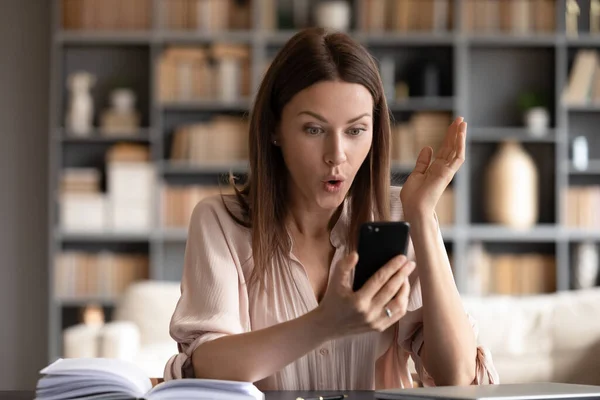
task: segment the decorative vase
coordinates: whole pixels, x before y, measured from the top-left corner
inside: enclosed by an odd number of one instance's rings
[[[66,129],[73,134],[80,136],[86,136],[92,133],[94,111],[94,101],[91,94],[92,87],[96,84],[96,76],[86,71],[78,71],[68,76],[67,86],[70,92],[68,107],[65,120]]]
[[[538,173],[534,161],[521,144],[513,140],[502,142],[498,150],[491,159],[486,171],[485,182],[485,205],[486,217],[490,222],[517,228],[529,228],[538,221]]]
[[[524,115],[525,124],[528,130],[531,135],[539,137],[547,135],[550,121],[549,111],[543,107],[533,107],[526,111]]]
[[[584,289],[593,287],[596,285],[598,277],[599,261],[599,257],[597,245],[592,242],[585,242],[577,245],[575,249],[575,257],[573,278],[573,285],[575,289]]]
[[[340,31],[348,31],[350,24],[350,14],[351,12],[349,3],[345,0],[333,0],[331,1],[321,1],[315,9],[316,13],[315,16],[315,20],[318,26],[323,28]]]
[[[579,136],[574,139],[572,145],[572,153],[573,165],[577,170],[582,171],[586,170],[588,167],[589,156],[588,151],[588,144],[586,136]]]
[[[111,91],[111,107],[101,114],[101,132],[106,135],[117,134],[134,134],[138,132],[140,124],[140,114],[135,110],[136,97],[135,93],[130,88],[119,88]]]

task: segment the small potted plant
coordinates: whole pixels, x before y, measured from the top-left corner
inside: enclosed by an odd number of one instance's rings
[[[523,121],[529,132],[531,134],[535,136],[544,136],[548,130],[550,122],[550,117],[548,109],[548,103],[546,97],[541,93],[533,91],[525,91],[520,94],[518,98],[518,106],[523,116]]]

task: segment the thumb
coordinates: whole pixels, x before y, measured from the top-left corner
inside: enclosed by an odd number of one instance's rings
[[[353,251],[339,261],[336,267],[336,283],[341,285],[345,287],[350,286],[350,282],[354,268],[358,261],[358,255],[356,251]]]
[[[430,164],[432,157],[433,153],[433,149],[428,146],[422,149],[419,154],[415,165],[414,172],[421,173],[419,174],[424,174],[427,170]]]

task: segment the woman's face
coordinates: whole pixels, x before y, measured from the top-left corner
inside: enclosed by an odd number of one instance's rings
[[[280,125],[274,138],[281,149],[291,180],[289,187],[294,204],[301,203],[311,209],[336,209],[343,201],[359,169],[366,157],[371,147],[373,131],[373,97],[363,85],[337,81],[324,81],[313,85],[296,94],[283,109]]]

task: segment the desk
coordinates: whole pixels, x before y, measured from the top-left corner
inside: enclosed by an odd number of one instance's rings
[[[300,396],[307,396],[318,394],[337,394],[334,392],[317,392],[283,391],[275,391],[271,392],[265,392],[266,396],[266,400],[294,400]],[[35,391],[0,391],[0,400],[33,400],[35,396]],[[374,392],[370,391],[349,391],[345,392],[339,392],[348,394],[349,396],[346,400],[375,400]]]

